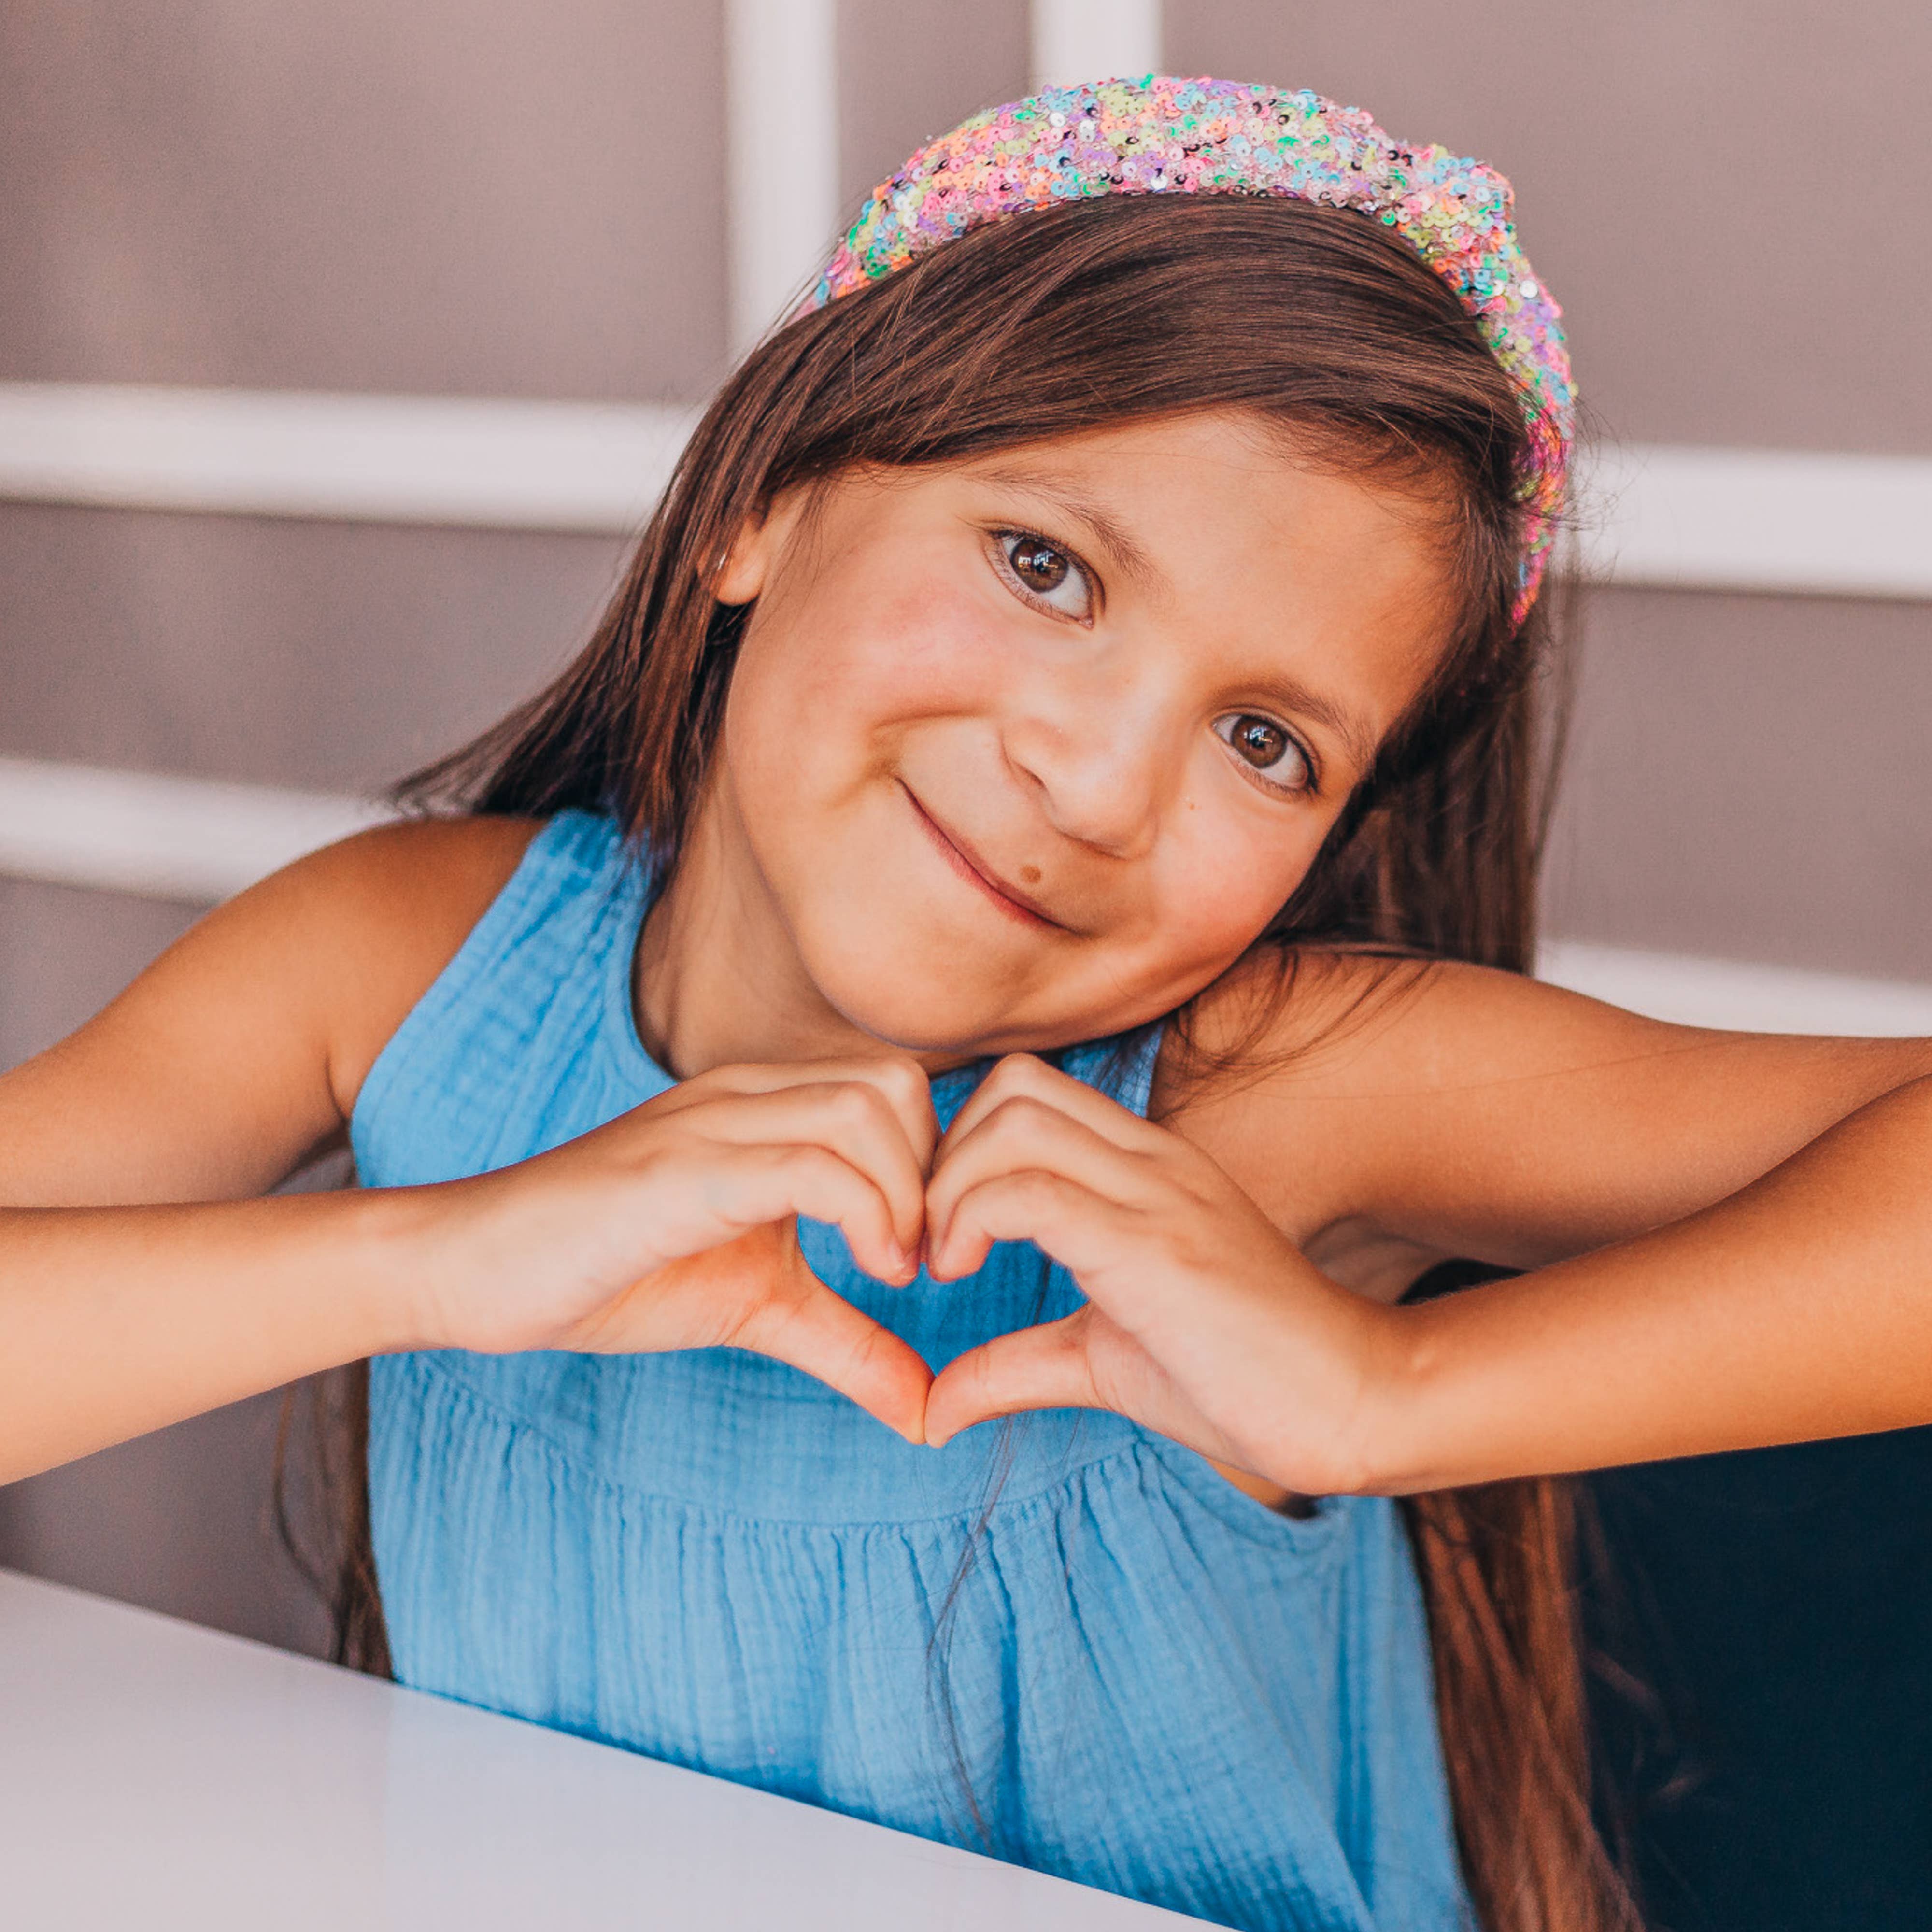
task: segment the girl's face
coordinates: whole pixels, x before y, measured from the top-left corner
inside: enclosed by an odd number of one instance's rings
[[[1101,1036],[1172,1010],[1233,963],[1295,889],[1384,735],[1420,688],[1441,646],[1446,604],[1438,516],[1412,494],[1306,467],[1249,418],[1222,412],[1133,424],[930,469],[856,475],[784,499],[735,544],[716,588],[727,602],[754,600],[691,859],[735,936],[753,997],[790,1008],[800,1036],[826,1041],[838,1024],[940,1061]]]

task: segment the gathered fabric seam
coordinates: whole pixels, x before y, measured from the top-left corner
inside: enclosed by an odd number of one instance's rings
[[[613,1494],[655,1508],[730,1524],[750,1532],[809,1532],[872,1537],[1012,1520],[1060,1504],[1093,1472],[1120,1462],[1155,1461],[1223,1521],[1227,1518],[1173,1468],[1159,1441],[1144,1430],[1121,1446],[1073,1466],[1048,1487],[994,1502],[989,1511],[979,1504],[926,1516],[891,1520],[824,1520],[754,1516],[636,1486],[590,1466],[543,1428],[502,1406],[424,1352],[410,1358],[412,1367],[434,1378],[454,1396],[496,1422],[514,1437],[527,1438],[572,1474]],[[1277,1526],[1292,1550],[1299,1539],[1315,1546],[1310,1555],[1339,1539],[1318,1536],[1321,1518],[1307,1524],[1280,1518]],[[1269,1526],[1228,1522],[1228,1528],[1250,1535]],[[1230,1500],[1243,1499],[1230,1486]]]

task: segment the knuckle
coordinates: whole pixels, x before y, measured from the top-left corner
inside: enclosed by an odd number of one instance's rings
[[[831,1160],[822,1149],[809,1144],[791,1144],[768,1150],[768,1156],[784,1173],[801,1180],[809,1180],[829,1172]]]
[[[1013,1176],[1012,1184],[1022,1202],[1029,1207],[1044,1208],[1058,1200],[1060,1186],[1056,1178],[1041,1170],[1032,1169]]]
[[[856,1127],[869,1124],[876,1117],[880,1102],[876,1092],[862,1082],[843,1083],[834,1090],[829,1101],[830,1112],[842,1124]]]
[[[1019,1093],[1002,1099],[988,1114],[988,1123],[1010,1133],[1041,1130],[1051,1119],[1053,1111],[1045,1102],[1030,1093]]]
[[[882,1061],[879,1072],[881,1084],[890,1096],[908,1104],[916,1104],[923,1100],[930,1088],[924,1069],[910,1056],[892,1056]]]

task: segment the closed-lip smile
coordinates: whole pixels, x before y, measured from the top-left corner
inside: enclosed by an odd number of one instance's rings
[[[960,837],[946,829],[928,812],[902,779],[898,782],[919,820],[938,850],[958,875],[980,890],[999,909],[1018,922],[1033,928],[1066,929],[1035,901],[998,877]]]

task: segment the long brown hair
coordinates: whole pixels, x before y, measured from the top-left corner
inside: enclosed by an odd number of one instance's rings
[[[1128,420],[1204,409],[1244,410],[1276,426],[1307,460],[1407,483],[1440,535],[1452,606],[1440,665],[1350,802],[1307,878],[1262,938],[1286,960],[1309,943],[1360,944],[1525,970],[1531,957],[1539,794],[1536,687],[1544,622],[1510,623],[1520,524],[1514,489],[1526,439],[1519,399],[1450,291],[1394,236],[1361,215],[1280,200],[1114,197],[1016,217],[971,232],[872,287],[782,328],[746,358],[705,413],[591,644],[554,685],[479,740],[410,782],[404,796],[428,806],[542,816],[572,806],[611,812],[668,871],[692,823],[744,616],[716,603],[708,587],[733,533],[782,491],[862,466],[940,463]],[[1440,1720],[1466,1875],[1480,1915],[1492,1932],[1611,1932],[1635,1920],[1591,1824],[1582,1684],[1570,1582],[1574,1526],[1568,1488],[1540,1480],[1422,1497],[1405,1504],[1432,1624]],[[345,1639],[372,1649],[364,1589],[340,1600]]]

